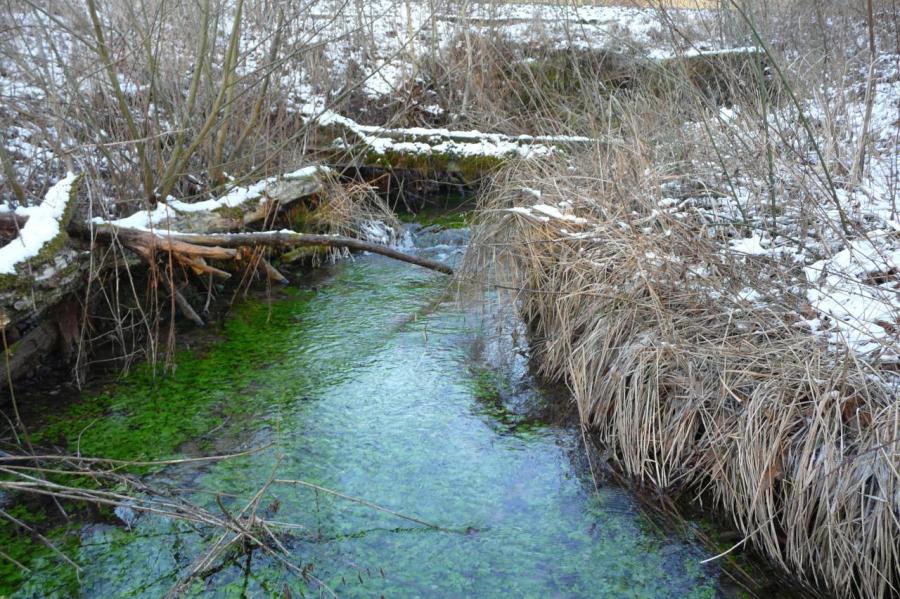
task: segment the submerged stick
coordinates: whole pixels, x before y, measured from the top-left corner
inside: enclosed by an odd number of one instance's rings
[[[175,303],[182,315],[201,327],[205,326],[205,322],[196,312],[185,297],[178,290],[173,288],[171,285],[166,285],[169,286],[174,296]]]
[[[410,521],[430,528],[447,532],[457,532],[418,518],[400,513],[380,505],[361,498],[348,495],[307,481],[291,479],[275,479],[271,482],[278,484],[282,484],[297,485],[313,489],[317,491],[332,495],[351,502],[360,504],[375,510],[383,512],[398,518]]]

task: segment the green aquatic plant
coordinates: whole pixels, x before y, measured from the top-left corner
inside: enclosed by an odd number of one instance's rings
[[[13,523],[10,519],[3,517],[0,521],[0,579],[0,597],[8,597],[28,581],[31,572],[50,567],[59,568],[56,584],[64,593],[73,594],[77,588],[77,572],[60,558],[57,552],[34,534]],[[38,529],[45,525],[49,515],[43,507],[19,503],[2,507],[4,513],[34,529]],[[79,539],[66,526],[54,526],[42,536],[59,551],[66,553],[72,552],[79,546]]]
[[[159,460],[177,456],[179,446],[198,437],[202,443],[204,434],[223,425],[227,421],[238,421],[251,415],[256,405],[252,389],[248,387],[271,360],[289,349],[288,339],[270,333],[296,324],[313,292],[294,291],[290,302],[250,303],[239,306],[221,328],[222,340],[203,351],[184,350],[176,353],[173,373],[161,374],[149,364],[139,365],[130,374],[101,392],[86,396],[49,418],[48,424],[35,434],[34,440],[36,444],[58,445],[81,455],[127,460]],[[227,392],[246,393],[243,401],[233,402]]]
[[[402,222],[420,224],[424,227],[434,227],[442,229],[463,229],[470,226],[468,219],[470,215],[470,211],[459,211],[451,212],[441,209],[424,209],[414,214],[410,213],[403,213],[399,217]]]
[[[424,227],[433,227],[443,229],[461,229],[470,227],[470,217],[474,208],[474,201],[470,194],[459,191],[439,195],[429,198],[426,204],[419,209],[398,212],[398,217],[401,222],[410,223],[416,223]]]
[[[71,449],[80,435],[82,452],[116,450],[106,446],[137,431],[144,446],[133,440],[120,452],[123,457],[158,457],[262,443],[267,449],[200,467],[184,464],[143,476],[183,490],[185,500],[235,514],[267,483],[271,483],[258,509],[261,516],[288,524],[278,537],[291,551],[291,560],[315,565],[314,574],[339,596],[419,595],[424,596],[522,596],[627,594],[652,597],[708,597],[717,589],[714,567],[696,567],[697,551],[679,539],[645,530],[624,492],[604,488],[606,500],[595,503],[570,453],[577,445],[570,432],[532,419],[504,403],[521,388],[508,375],[472,358],[482,328],[444,297],[443,281],[432,274],[368,256],[343,267],[318,291],[290,291],[286,301],[246,303],[222,326],[221,340],[202,351],[179,353],[175,372],[164,378],[140,371],[102,393],[90,395],[57,417],[39,435],[65,440]],[[216,535],[167,518],[141,517],[130,530],[104,523],[79,529],[71,555],[84,567],[79,581],[66,592],[53,592],[63,566],[38,548],[25,546],[19,554],[33,574],[3,588],[20,596],[64,595],[156,597],[166,593],[215,542]],[[273,596],[310,591],[271,556],[256,552],[221,554],[203,577],[183,584],[185,596],[222,595]],[[158,418],[134,413],[164,408],[168,433],[154,438]],[[397,513],[409,514],[436,527],[398,523]]]

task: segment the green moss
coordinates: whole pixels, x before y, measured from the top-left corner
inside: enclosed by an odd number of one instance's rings
[[[698,92],[712,103],[719,104],[732,100],[735,90],[747,90],[758,91],[759,75],[764,67],[764,55],[751,51],[695,56],[678,56],[654,62],[644,66],[640,76],[642,85],[645,90],[657,96],[677,100],[686,94],[690,96],[687,100],[694,101]],[[767,80],[764,84],[776,102],[778,97],[778,86]]]
[[[382,166],[388,169],[402,169],[415,171],[423,174],[452,172],[459,175],[465,184],[474,183],[482,179],[501,166],[509,160],[512,156],[456,156],[445,153],[438,153],[426,154],[399,152],[389,150],[384,152],[369,151],[364,163],[371,166]]]
[[[296,231],[310,232],[315,222],[314,212],[311,207],[303,203],[299,203],[289,209],[291,228]]]
[[[485,368],[472,368],[472,376],[470,380],[475,398],[483,402],[495,402],[500,400],[501,394],[504,388],[508,386],[508,382],[499,375],[496,371]]]
[[[250,392],[244,402],[228,401],[222,390],[229,389],[239,393],[257,377],[262,367],[288,348],[286,336],[268,334],[288,325],[302,307],[303,293],[297,291],[297,301],[281,304],[252,303],[240,306],[223,327],[224,341],[216,344],[203,355],[190,351],[183,351],[175,355],[175,372],[163,375],[149,364],[140,365],[112,389],[87,397],[50,418],[48,423],[36,436],[36,443],[61,444],[84,455],[131,460],[155,460],[176,456],[180,445],[221,425],[225,419],[239,419],[252,412],[256,405]]]
[[[510,410],[504,398],[510,394],[512,390],[508,379],[495,370],[481,367],[471,367],[468,381],[473,395],[476,401],[475,405],[479,414],[486,417],[489,425],[495,430],[504,434],[515,434],[521,437],[526,436],[530,433],[541,431],[547,428],[545,424],[527,416]]]
[[[286,252],[279,257],[279,262],[289,264],[303,260],[307,260],[311,261],[322,256],[325,252],[324,248],[314,247],[304,247],[302,246]]]
[[[0,519],[0,547],[4,553],[21,564],[37,569],[52,563],[64,563],[54,551],[36,537],[6,519]],[[14,592],[29,579],[29,573],[25,571],[8,559],[0,558],[0,597],[6,597]],[[29,507],[23,504],[14,504],[8,507],[4,507],[4,511],[33,528],[40,529],[47,519],[47,513],[41,508]],[[69,533],[65,527],[56,527],[43,535],[50,540],[57,549],[68,555],[76,550],[78,543],[78,537]],[[61,593],[68,595],[74,594],[77,589],[77,580],[75,571],[70,567],[61,568],[56,581]]]
[[[435,216],[429,219],[428,225],[449,229],[460,229],[469,227],[469,220],[470,212],[459,212],[457,213],[450,213],[439,216]]]
[[[609,115],[596,112],[605,103],[597,99],[605,98],[630,85],[635,75],[635,59],[630,53],[613,49],[593,50],[564,49],[555,51],[545,51],[529,57],[528,61],[514,60],[504,66],[504,78],[514,81],[527,81],[528,85],[517,86],[504,97],[508,112],[529,115],[550,115],[554,122],[572,127],[576,130],[583,130],[584,124],[577,115],[594,115],[598,122],[606,123]]]
[[[402,222],[411,223],[418,223],[425,227],[436,227],[444,229],[458,229],[467,228],[469,224],[470,211],[455,211],[449,212],[445,210],[437,208],[427,208],[416,213],[400,213],[399,218]]]
[[[254,211],[259,205],[258,199],[235,207],[222,206],[212,211],[228,219],[240,222],[243,220],[244,214]]]

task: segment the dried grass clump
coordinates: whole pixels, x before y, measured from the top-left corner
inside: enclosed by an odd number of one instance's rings
[[[371,232],[373,227],[383,227],[388,234],[396,234],[400,229],[400,223],[384,198],[378,195],[372,187],[366,184],[351,184],[344,186],[336,185],[321,203],[310,207],[306,228],[315,232],[361,238],[365,239]]]
[[[660,188],[688,185],[680,164],[662,160],[669,150],[651,137],[635,136],[645,142],[608,147],[574,159],[512,167],[500,177],[482,205],[482,219],[466,262],[469,270],[514,293],[530,326],[543,375],[569,383],[581,416],[626,473],[670,491],[712,502],[729,513],[747,540],[784,568],[841,596],[883,597],[900,591],[900,454],[896,444],[900,415],[897,400],[869,366],[855,360],[851,352],[838,356],[805,328],[797,312],[803,308],[791,285],[792,278],[765,257],[746,257],[722,250],[734,229],[704,217],[717,198],[711,193],[706,211],[698,207],[703,195],[678,208],[661,209]],[[550,215],[534,205],[561,207],[563,218]]]

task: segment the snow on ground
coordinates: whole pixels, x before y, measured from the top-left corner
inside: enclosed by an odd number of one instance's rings
[[[539,203],[529,207],[517,206],[507,209],[507,211],[525,216],[541,222],[550,222],[551,220],[566,221],[576,225],[582,225],[588,223],[587,219],[563,212],[569,208],[563,204],[557,205],[550,205]],[[533,195],[529,192],[537,191],[525,188],[522,191],[528,195]],[[575,233],[564,231],[571,236],[578,235]]]
[[[807,297],[820,316],[819,322],[810,324],[820,332],[824,332],[833,342],[843,342],[860,354],[877,353],[881,359],[892,361],[900,359],[900,279],[900,244],[895,234],[893,240],[887,235],[872,236],[852,241],[844,249],[828,259],[819,261],[806,267],[806,275],[811,284]],[[821,323],[821,319],[830,319],[835,324],[831,329]]]
[[[830,141],[844,151],[847,174],[837,178],[834,192],[850,222],[850,231],[845,233],[830,193],[822,190],[815,220],[818,228],[814,235],[802,233],[798,223],[804,217],[794,213],[790,203],[783,203],[784,213],[777,219],[778,237],[772,239],[771,222],[756,215],[756,228],[729,242],[729,251],[737,255],[769,257],[788,269],[799,267],[806,280],[800,282],[806,300],[817,317],[801,321],[839,351],[849,347],[857,356],[887,363],[900,363],[900,168],[900,70],[900,56],[884,53],[876,63],[877,76],[869,132],[871,142],[864,174],[854,185],[851,173],[865,114],[865,72],[849,78],[846,86],[826,85],[803,105],[806,115],[816,128],[818,145],[825,148]],[[753,207],[750,199],[765,183],[737,177],[737,196],[743,205]],[[772,123],[791,123],[799,130],[803,129],[795,111],[789,107],[770,119]],[[732,203],[720,207],[731,220],[739,222],[743,217]],[[834,140],[825,138],[825,123],[845,136]],[[737,109],[729,109],[725,120],[739,123]],[[763,306],[767,300],[760,295],[753,302]]]
[[[48,94],[48,90],[58,93],[65,89],[67,73],[53,57],[67,57],[74,47],[72,37],[66,32],[54,27],[50,16],[24,12],[18,23],[4,22],[4,31],[0,36],[5,44],[5,53],[0,56],[0,141],[13,161],[13,168],[22,180],[36,176],[38,186],[48,185],[65,170],[46,135],[59,135],[53,127],[45,128],[42,123],[26,118],[30,113],[37,114],[48,106],[63,101],[63,97]],[[5,177],[0,173],[0,193],[5,189]],[[45,35],[43,30],[56,30],[52,36]],[[69,140],[56,139],[65,148]]]
[[[876,66],[879,74],[874,97],[870,133],[873,142],[864,176],[856,187],[850,187],[838,195],[855,222],[861,224],[862,231],[856,231],[850,240],[835,243],[826,256],[805,268],[810,285],[806,297],[826,323],[821,330],[833,344],[846,344],[860,354],[873,356],[889,362],[900,362],[900,210],[898,159],[900,161],[900,74],[897,67],[900,57],[884,53]],[[839,113],[844,131],[862,131],[865,93],[846,103]],[[822,107],[811,103],[810,113],[822,117]],[[821,98],[835,97],[838,93],[832,89],[822,94]],[[833,222],[838,218],[831,209],[829,215]],[[847,139],[852,148],[859,141]]]

